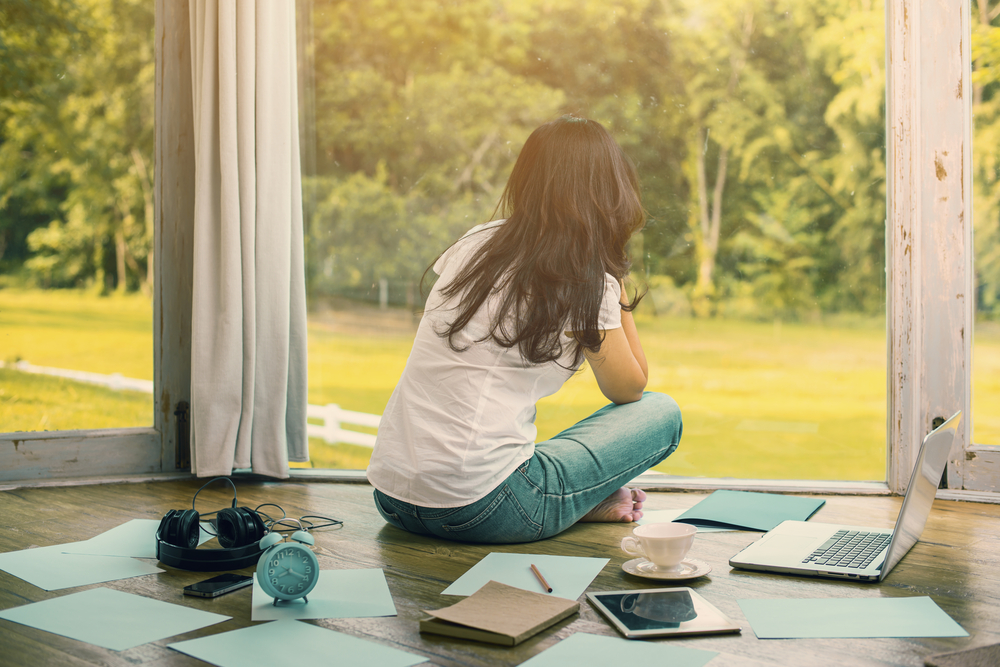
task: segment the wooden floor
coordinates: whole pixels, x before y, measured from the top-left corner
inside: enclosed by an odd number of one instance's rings
[[[752,532],[699,533],[690,555],[712,565],[712,573],[689,584],[744,627],[740,635],[657,640],[721,653],[709,665],[922,665],[924,657],[933,653],[1000,642],[1000,506],[938,500],[923,537],[882,584],[863,584],[752,573],[730,569],[727,559],[759,536]],[[396,617],[313,621],[322,626],[419,654],[435,665],[517,665],[577,631],[615,636],[615,632],[584,599],[579,613],[513,649],[417,633],[421,610],[440,608],[458,600],[439,593],[491,550],[611,558],[589,590],[636,589],[650,587],[650,582],[624,573],[620,565],[628,558],[617,548],[629,525],[579,525],[556,538],[532,544],[496,547],[463,545],[409,535],[386,525],[372,506],[370,486],[316,482],[285,483],[237,480],[241,505],[281,504],[291,516],[320,513],[344,519],[343,529],[315,533],[322,569],[383,568],[397,609]],[[200,480],[28,489],[0,492],[0,513],[5,527],[0,535],[0,552],[86,539],[132,518],[159,519],[168,509],[188,507]],[[736,602],[747,598],[896,597],[928,595],[972,635],[967,638],[925,639],[757,640]],[[100,584],[124,591],[232,616],[231,621],[118,653],[0,619],[0,665],[47,665],[170,666],[206,664],[165,647],[169,643],[249,626],[250,589],[245,589],[214,599],[184,597],[181,588],[209,575],[166,569],[163,573]],[[891,527],[899,507],[900,498],[831,496],[813,520]],[[47,592],[0,571],[0,609],[59,596],[79,589]],[[647,509],[688,508],[705,496],[700,493],[651,493]],[[223,485],[203,491],[198,504],[202,512],[227,505],[229,497]]]

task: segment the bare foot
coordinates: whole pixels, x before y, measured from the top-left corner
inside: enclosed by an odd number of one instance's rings
[[[643,502],[646,498],[645,492],[640,489],[631,489],[627,487],[623,487],[610,495],[579,520],[581,522],[629,522],[636,521],[641,518],[643,514],[641,510]]]

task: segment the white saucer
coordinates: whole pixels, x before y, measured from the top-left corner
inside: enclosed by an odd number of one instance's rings
[[[656,565],[644,558],[637,558],[623,563],[622,568],[625,572],[637,576],[647,578],[669,580],[684,580],[703,576],[711,572],[711,566],[704,562],[696,559],[686,559],[682,561],[679,569],[668,571],[659,570]]]

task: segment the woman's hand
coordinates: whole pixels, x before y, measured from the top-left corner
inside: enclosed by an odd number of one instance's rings
[[[622,327],[604,331],[605,337],[599,351],[595,354],[584,349],[584,354],[591,366],[602,392],[608,399],[617,404],[634,402],[640,399],[648,381],[648,365],[635,326],[631,312],[622,310],[621,315]],[[621,286],[621,300],[626,299],[623,281],[619,281]]]

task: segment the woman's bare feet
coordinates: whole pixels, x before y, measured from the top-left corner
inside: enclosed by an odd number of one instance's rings
[[[640,519],[643,514],[641,510],[643,502],[646,498],[645,492],[640,489],[631,489],[627,487],[623,487],[610,495],[578,521],[583,522],[631,522]]]

